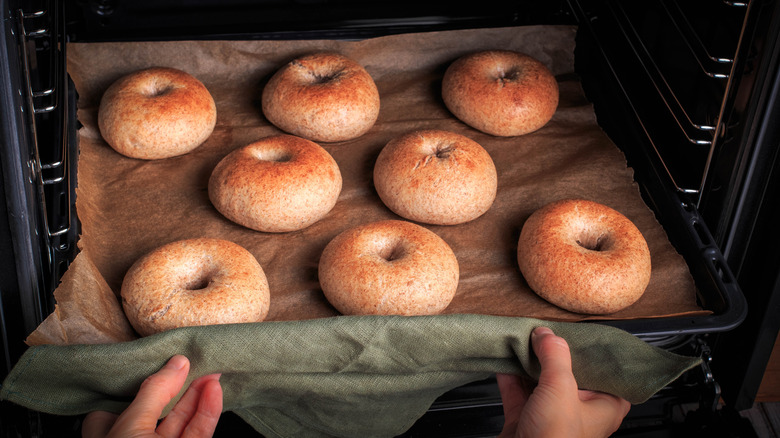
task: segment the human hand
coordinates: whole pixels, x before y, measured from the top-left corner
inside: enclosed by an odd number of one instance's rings
[[[585,390],[579,390],[572,372],[571,357],[568,345],[564,339],[553,334],[551,329],[544,327],[537,327],[531,334],[532,347],[541,364],[541,373],[537,384],[523,377],[505,374],[496,375],[503,402],[505,418],[505,424],[499,438],[527,437],[607,437],[617,430],[630,408],[630,403],[620,397],[600,392]]]
[[[177,355],[171,358],[161,370],[147,378],[142,384],[133,402],[119,415],[102,411],[91,412],[85,418],[82,424],[82,437],[87,438],[120,437],[185,437],[196,438],[212,436],[222,410],[222,391],[219,381],[220,374],[207,375],[194,380],[182,397],[164,419],[158,423],[158,419],[166,405],[176,396],[183,386],[189,371],[189,361],[185,356]]]

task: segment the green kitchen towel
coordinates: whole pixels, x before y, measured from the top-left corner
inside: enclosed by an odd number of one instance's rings
[[[266,437],[371,437],[394,436],[407,430],[442,393],[464,384],[489,377],[495,373],[518,373],[538,378],[539,365],[530,347],[530,332],[537,326],[547,326],[570,343],[575,376],[581,387],[619,395],[634,403],[641,403],[689,369],[697,365],[701,359],[680,356],[652,346],[626,332],[600,324],[551,322],[532,319],[463,314],[413,317],[385,316],[343,316],[304,321],[276,322],[195,327],[172,330],[130,342],[114,344],[30,347],[2,383],[0,397],[35,410],[60,415],[76,415],[95,410],[121,411],[128,405],[144,378],[160,369],[173,354],[183,354],[192,361],[187,384],[199,376],[221,372],[225,411],[233,411]]]

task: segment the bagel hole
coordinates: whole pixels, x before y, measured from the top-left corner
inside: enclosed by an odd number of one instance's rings
[[[441,144],[436,147],[434,154],[437,157],[435,158],[444,159],[448,158],[455,149],[455,144]]]
[[[312,71],[313,84],[325,84],[337,80],[343,73],[343,71],[336,71],[316,72]]]
[[[507,82],[511,82],[517,80],[521,73],[519,69],[514,68],[504,71],[499,71],[498,78],[502,83]]]
[[[610,241],[609,236],[602,234],[596,236],[592,235],[585,235],[576,240],[577,244],[586,250],[599,252],[604,251],[608,249],[610,245]]]
[[[404,246],[399,242],[394,243],[386,246],[380,250],[379,256],[384,260],[388,262],[392,262],[404,257],[406,253]]]
[[[151,98],[160,97],[174,90],[175,87],[171,84],[154,84],[147,89],[145,95]]]
[[[301,71],[307,78],[309,83],[314,85],[327,83],[335,80],[344,73],[344,69],[334,69],[337,67],[325,67],[314,65],[310,65],[299,60],[293,60],[290,64]]]
[[[423,151],[427,157],[426,162],[433,158],[446,159],[453,153],[456,148],[456,144],[450,142],[430,140],[423,140]]]
[[[287,151],[281,150],[265,150],[263,151],[258,151],[255,153],[255,157],[260,160],[265,161],[269,161],[281,163],[288,162],[292,160],[292,154]]]
[[[194,291],[204,290],[210,285],[212,276],[210,273],[204,273],[192,279],[183,285],[185,290]]]

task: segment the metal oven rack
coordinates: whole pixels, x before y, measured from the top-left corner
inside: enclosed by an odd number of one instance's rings
[[[609,30],[625,37],[624,46],[613,46],[600,42],[598,47],[647,138],[655,157],[634,157],[634,167],[641,173],[640,161],[655,161],[652,172],[662,168],[665,174],[648,179],[662,185],[647,191],[664,199],[647,198],[648,204],[661,215],[671,216],[670,223],[683,223],[683,230],[667,230],[693,249],[695,261],[689,262],[695,275],[704,278],[724,294],[713,299],[703,297],[703,305],[725,315],[692,320],[684,319],[649,328],[644,321],[618,322],[620,328],[652,338],[659,336],[727,329],[739,323],[745,316],[739,290],[715,242],[696,211],[710,163],[721,138],[727,133],[724,115],[733,96],[734,72],[739,70],[742,39],[739,33],[754,15],[749,5],[713,0],[696,0],[721,6],[730,23],[728,29],[737,34],[724,39],[739,42],[725,47],[708,47],[682,7],[668,0],[651,0],[659,14],[653,23],[664,22],[673,32],[674,44],[688,60],[679,66],[694,65],[701,79],[699,87],[682,87],[671,78],[678,77],[656,56],[656,50],[668,50],[669,43],[653,41],[647,34],[646,17],[632,9],[633,2],[580,0],[570,0],[569,6],[582,26],[598,39],[606,21],[616,28]],[[23,101],[18,119],[33,134],[22,141],[30,150],[17,152],[27,174],[17,176],[27,187],[24,202],[38,205],[38,217],[20,221],[19,227],[28,227],[29,247],[24,248],[20,272],[20,299],[27,302],[20,307],[34,314],[24,316],[29,333],[53,308],[51,294],[74,252],[79,228],[74,208],[76,178],[75,129],[68,126],[75,99],[75,92],[68,81],[65,69],[64,13],[53,0],[39,0],[39,5],[18,10],[16,29],[19,57],[22,61],[24,74],[17,91]],[[625,68],[636,69],[638,64],[641,75],[624,73]],[[706,105],[690,105],[704,94]]]
[[[3,148],[3,170],[9,214],[9,226],[16,235],[25,237],[14,242],[15,274],[17,291],[4,289],[0,302],[10,315],[21,319],[25,331],[29,334],[54,308],[52,293],[72,258],[78,233],[78,224],[74,208],[76,177],[75,130],[67,124],[76,98],[65,73],[64,18],[53,0],[25,2],[23,7],[12,9],[12,18],[4,27],[8,44],[5,61],[12,65],[18,62],[18,69],[4,68],[7,96],[14,101],[5,108],[15,108],[16,114],[4,114],[5,126]],[[9,339],[24,339],[24,333],[14,333],[14,324],[4,320],[2,334]],[[5,352],[7,367],[9,358],[19,352]],[[22,72],[20,77],[12,76],[14,71]],[[19,312],[8,312],[18,307]]]
[[[743,35],[746,29],[750,29],[758,10],[749,3],[720,0],[685,2],[658,0],[643,2],[640,9],[630,2],[609,0],[599,9],[591,8],[587,1],[575,1],[571,4],[581,23],[589,27],[596,35],[603,31],[594,29],[593,22],[609,22],[609,30],[624,37],[621,46],[603,44],[601,49],[620,87],[675,190],[689,195],[694,204],[698,205],[715,154],[728,130],[726,122],[729,109],[733,107],[734,94],[750,43]],[[698,26],[692,17],[704,7],[717,17],[718,28]],[[715,31],[721,34],[714,38]]]
[[[709,332],[728,330],[739,324],[746,315],[744,298],[717,241],[699,210],[714,160],[730,132],[728,115],[732,109],[751,40],[742,36],[760,11],[750,5],[716,0],[697,0],[678,4],[668,0],[651,0],[647,2],[571,0],[569,4],[580,26],[575,57],[575,67],[581,76],[585,92],[594,104],[599,123],[625,153],[634,170],[646,203],[653,209],[680,253],[685,257],[700,289],[699,300],[704,308],[713,310],[715,315],[696,321],[680,320],[669,324],[665,333],[646,333],[655,336],[673,336],[677,333]],[[616,324],[635,333],[644,333],[640,321]],[[687,8],[708,6],[707,16],[703,18]],[[721,293],[709,293],[713,288]]]
[[[740,269],[754,214],[746,213],[761,208],[746,195],[761,189],[760,181],[768,178],[771,150],[766,146],[756,146],[762,128],[754,128],[766,106],[763,90],[771,90],[773,38],[778,9],[774,1],[693,0],[688,1],[656,0],[637,2],[614,0],[567,0],[583,33],[591,34],[596,42],[590,52],[578,58],[581,64],[588,64],[581,72],[592,69],[591,57],[603,58],[605,66],[593,68],[610,79],[591,75],[583,80],[586,91],[595,103],[599,123],[611,134],[627,130],[620,124],[630,117],[641,137],[613,139],[629,146],[622,148],[639,174],[647,162],[662,170],[661,183],[680,194],[678,202],[697,212],[702,223],[706,222],[712,238],[733,269]],[[623,95],[623,106],[613,111],[611,102],[598,104],[599,97],[609,93]],[[633,142],[646,143],[649,154],[634,154]],[[620,111],[629,113],[620,122],[614,114]],[[605,89],[602,82],[614,82],[614,89]],[[589,42],[581,40],[577,43],[586,46]]]
[[[38,9],[31,12],[19,11],[19,23],[22,60],[24,64],[25,82],[24,89],[28,105],[32,110],[29,121],[32,138],[32,159],[30,166],[39,190],[40,211],[45,233],[43,238],[50,242],[46,260],[54,273],[61,271],[63,266],[59,264],[61,254],[69,251],[75,235],[74,212],[69,208],[75,196],[71,188],[74,182],[72,154],[68,124],[71,108],[69,104],[70,88],[65,71],[65,46],[61,29],[63,22],[59,8],[53,7],[50,0],[44,9]],[[59,116],[47,117],[53,111],[59,111]],[[38,23],[47,16],[51,17]]]

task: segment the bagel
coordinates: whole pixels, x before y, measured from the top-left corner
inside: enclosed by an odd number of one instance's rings
[[[558,106],[559,94],[557,81],[547,67],[539,61],[525,54],[503,50],[492,50],[473,53],[460,57],[448,67],[444,75],[442,85],[442,97],[446,106],[453,115],[468,125],[483,132],[496,136],[518,136],[533,132],[544,126],[553,116]]]
[[[288,63],[273,75],[263,89],[261,98],[263,113],[272,124],[288,133],[319,142],[337,142],[353,139],[363,135],[373,126],[379,116],[380,100],[378,90],[371,76],[361,65],[345,56],[335,53],[321,52],[298,58]]]
[[[233,151],[222,159],[213,170],[208,182],[208,191],[211,202],[220,213],[233,222],[254,230],[266,232],[288,232],[306,228],[321,219],[335,206],[342,187],[342,179],[338,165],[329,153],[316,143],[299,137],[284,134],[265,138]]]
[[[326,299],[342,314],[394,315],[426,315],[439,313],[447,307],[455,295],[459,277],[459,269],[457,259],[448,244],[432,231],[410,222],[394,220],[385,220],[362,225],[347,230],[339,234],[328,243],[321,256],[318,269],[320,283]]]
[[[649,248],[642,234],[630,220],[618,211],[596,202],[584,200],[561,200],[549,204],[532,213],[523,226],[519,238],[517,252],[518,265],[525,279],[532,290],[547,301],[569,311],[587,314],[610,314],[626,308],[637,301],[643,294],[650,280],[651,272],[651,260]]]
[[[441,130],[422,130],[405,134],[390,141],[381,151],[376,161],[373,176],[375,188],[383,203],[395,213],[407,219],[425,223],[441,225],[453,225],[470,221],[482,215],[491,207],[497,193],[497,174],[495,166],[489,154],[481,145],[463,135]]]
[[[115,81],[102,96],[98,111],[98,126],[103,139],[115,150],[126,157],[149,160],[168,158],[185,154],[193,150],[206,141],[215,128],[217,116],[215,102],[206,87],[198,80],[186,72],[171,68],[155,67],[134,72]]]
[[[268,282],[262,268],[253,255],[241,246],[226,240],[206,238],[197,238],[173,242],[159,247],[138,259],[125,274],[121,288],[121,298],[124,311],[134,329],[143,337],[163,331],[181,327],[218,324],[260,322],[265,319],[269,310],[270,299]]]

